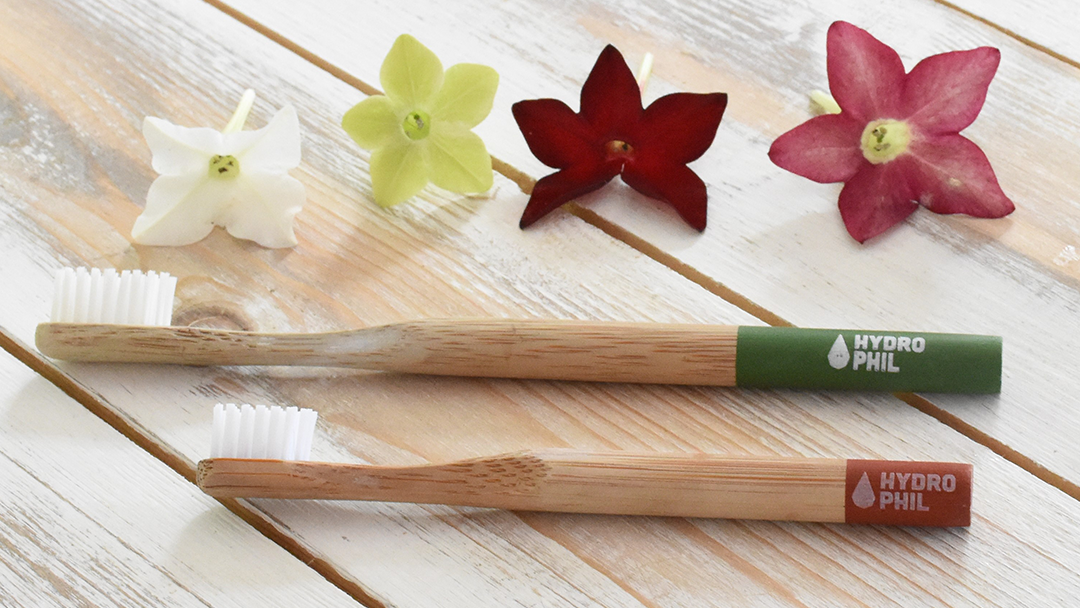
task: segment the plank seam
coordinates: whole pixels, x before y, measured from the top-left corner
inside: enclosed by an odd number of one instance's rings
[[[1080,68],[1080,62],[1058,52],[1018,33],[946,0],[933,0],[934,2],[957,12],[966,17],[978,22],[1011,38],[1024,45],[1073,67]]]

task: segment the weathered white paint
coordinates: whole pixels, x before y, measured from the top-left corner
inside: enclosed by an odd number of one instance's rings
[[[53,268],[74,262],[158,268],[180,277],[178,321],[282,331],[336,329],[420,317],[471,315],[748,323],[752,317],[564,213],[523,234],[514,226],[526,198],[504,179],[489,198],[458,198],[431,191],[421,200],[385,212],[368,201],[366,158],[335,125],[361,94],[205,4],[192,0],[171,4],[118,0],[105,6],[11,0],[0,21],[3,112],[20,117],[0,168],[5,205],[0,206],[0,278],[19,287],[0,301],[0,325],[26,342],[45,315]],[[1080,590],[1077,530],[1062,524],[1078,517],[1077,502],[889,396],[454,379],[304,370],[65,365],[66,371],[164,448],[191,463],[208,453],[210,404],[223,400],[299,405],[320,410],[315,458],[392,463],[433,461],[527,448],[552,447],[959,460],[976,463],[976,523],[969,531],[921,531],[786,524],[537,515],[437,507],[258,500],[253,505],[321,558],[389,606],[527,606],[878,605],[888,603],[1012,605],[1034,597],[1049,605]],[[181,124],[224,124],[233,99],[249,85],[261,92],[253,127],[286,100],[297,106],[303,126],[305,163],[299,172],[311,199],[298,220],[299,248],[270,252],[216,233],[203,243],[178,250],[130,246],[126,236],[152,177],[138,127],[144,114],[157,114]],[[355,46],[402,27],[381,26],[373,9]],[[504,87],[527,79],[503,72]],[[594,55],[582,56],[582,79]],[[477,58],[444,55],[448,63]]]
[[[953,5],[993,24],[997,25],[1032,44],[1063,56],[1075,63],[1080,60],[1080,43],[1077,39],[1075,29],[1076,25],[1080,20],[1080,6],[1068,1],[1024,0],[1013,2],[989,2],[974,0],[949,0]]]
[[[0,353],[0,535],[0,604],[6,607],[71,606],[221,606],[283,605],[358,606],[356,601],[259,533],[4,351]]]

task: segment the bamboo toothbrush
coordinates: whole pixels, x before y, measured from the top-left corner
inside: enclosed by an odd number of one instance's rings
[[[313,410],[259,406],[216,405],[214,412],[211,458],[198,463],[197,482],[203,491],[215,497],[359,500],[439,504],[530,511],[857,523],[922,526],[969,526],[972,465],[952,463],[796,458],[725,457],[712,455],[597,453],[566,450],[528,451],[440,464],[409,466],[385,466],[307,462],[317,415]]]
[[[57,359],[77,361],[162,363],[193,365],[285,365],[359,368],[378,371],[467,376],[702,385],[937,392],[990,393],[1000,392],[1002,345],[1000,336],[771,327],[539,320],[477,319],[421,320],[331,333],[262,333],[169,326],[169,315],[148,314],[153,306],[171,306],[173,279],[148,273],[146,282],[132,280],[129,288],[115,271],[65,269],[58,273],[52,321],[38,326],[35,343],[43,354]],[[134,313],[144,309],[147,314],[128,318],[112,316],[113,310]]]

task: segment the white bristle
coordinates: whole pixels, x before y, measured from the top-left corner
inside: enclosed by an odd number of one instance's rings
[[[283,459],[285,450],[286,439],[286,414],[284,409],[279,407],[273,407],[270,411],[270,430],[266,458],[271,459]]]
[[[165,326],[171,323],[173,300],[178,279],[166,273],[134,271],[125,270],[118,274],[115,269],[109,269],[63,268],[55,274],[54,299],[50,318],[53,322],[149,325]]]
[[[54,276],[54,292],[50,319],[58,319],[61,315],[61,307],[63,303],[62,295],[64,294],[67,275],[65,271],[69,269],[62,268],[57,270]]]
[[[226,457],[233,458],[237,457],[240,438],[240,426],[241,413],[239,407],[234,404],[226,404],[225,426],[223,447],[221,456]]]
[[[101,317],[103,301],[103,279],[101,270],[97,268],[93,268],[90,272],[90,282],[89,284],[90,292],[88,304],[86,322],[99,322]]]
[[[131,302],[132,274],[130,270],[125,270],[121,272],[120,285],[118,292],[117,307],[113,317],[112,323],[123,323],[127,317]]]
[[[215,406],[213,412],[213,420],[211,442],[211,457],[220,457],[223,449],[225,425],[225,405],[218,402]]]
[[[105,323],[111,323],[116,308],[118,295],[119,283],[119,276],[115,269],[108,269],[103,272],[102,280],[103,290],[102,288],[101,314],[98,322]]]
[[[249,404],[241,405],[239,442],[236,451],[236,456],[242,458],[251,458],[252,444],[254,436],[255,422],[255,409]]]
[[[147,280],[147,275],[140,273],[133,273],[132,280],[132,287],[130,296],[128,313],[123,323],[142,324],[145,316]]]
[[[296,447],[298,440],[300,415],[298,407],[292,406],[286,408],[286,430],[283,460],[296,460]]]
[[[214,409],[211,443],[211,458],[246,458],[288,460],[309,460],[318,413],[313,410],[305,408],[257,405],[217,404]]]
[[[156,323],[158,312],[158,302],[160,295],[160,291],[161,277],[155,272],[151,271],[147,273],[145,292],[146,298],[143,308],[143,317],[142,324],[147,325],[152,325]]]
[[[61,296],[62,304],[60,307],[63,316],[60,318],[70,319],[74,319],[76,299],[73,294],[77,288],[78,277],[74,269],[68,268],[65,269],[64,288],[64,292]]]
[[[89,315],[90,283],[90,274],[85,268],[78,268],[76,275],[76,285],[74,294],[75,306],[75,314],[72,321],[78,323],[86,323]]]
[[[268,412],[269,408],[264,405],[257,405],[255,409],[255,423],[252,446],[250,454],[251,458],[259,459],[263,459],[267,458],[267,451],[269,436],[270,417]]]

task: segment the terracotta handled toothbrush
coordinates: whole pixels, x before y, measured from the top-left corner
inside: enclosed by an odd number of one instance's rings
[[[972,465],[952,463],[796,458],[725,457],[716,455],[599,453],[564,450],[538,450],[438,464],[407,466],[385,466],[307,462],[316,415],[314,411],[219,404],[215,409],[212,457],[198,464],[197,483],[207,494],[221,497],[356,500],[442,504],[533,511],[882,524],[922,526],[967,526],[970,522]]]
[[[280,365],[346,367],[382,371],[443,375],[700,385],[937,392],[992,393],[1001,391],[1001,337],[953,334],[769,327],[541,320],[473,319],[420,320],[338,332],[275,334],[168,326],[151,327],[145,316],[136,321],[108,316],[115,309],[141,312],[140,303],[161,306],[173,297],[160,292],[161,280],[149,287],[153,297],[131,290],[135,303],[119,305],[120,275],[79,269],[60,272],[53,320],[38,327],[35,341],[42,354],[59,359],[77,361],[161,363],[192,365]]]

